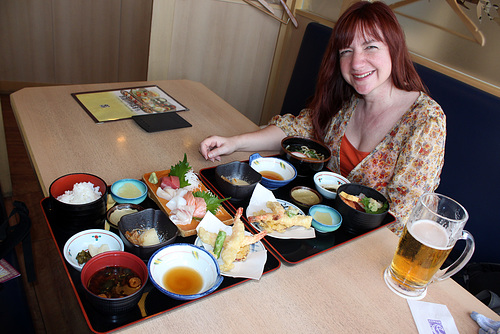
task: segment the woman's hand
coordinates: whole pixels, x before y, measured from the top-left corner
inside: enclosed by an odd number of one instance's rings
[[[236,151],[254,151],[254,152],[266,150],[279,150],[281,146],[281,141],[286,135],[281,129],[273,125],[271,125],[257,131],[229,137],[213,136],[208,137],[201,142],[200,145],[199,151],[205,159],[214,162],[215,160],[220,161],[222,155],[228,155]]]
[[[221,159],[220,155],[227,155],[232,153],[236,150],[235,139],[234,137],[211,136],[201,141],[199,150],[203,157],[207,160],[214,162],[215,160],[220,161]]]

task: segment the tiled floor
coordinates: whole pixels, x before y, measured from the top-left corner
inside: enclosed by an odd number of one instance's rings
[[[12,201],[17,200],[25,202],[29,209],[32,222],[31,234],[35,269],[37,277],[36,282],[28,283],[25,275],[22,275],[24,285],[36,333],[89,333],[90,330],[81,311],[52,238],[41,209],[40,202],[43,198],[43,194],[39,186],[34,169],[32,167],[25,148],[13,113],[10,104],[8,95],[1,95],[2,109],[13,190],[13,197],[4,199],[8,213],[12,207]],[[17,246],[16,251],[18,255],[22,272],[24,274],[24,262],[22,254],[22,247]]]

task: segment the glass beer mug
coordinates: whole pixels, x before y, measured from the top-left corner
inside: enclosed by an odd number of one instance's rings
[[[462,205],[450,198],[436,193],[425,193],[420,197],[416,206],[412,212],[402,234],[396,251],[391,264],[384,272],[384,278],[389,288],[399,295],[410,299],[420,299],[424,297],[430,282],[444,280],[457,272],[470,260],[475,247],[474,240],[471,234],[463,229],[468,219],[468,213]],[[437,273],[456,243],[459,239],[466,240],[465,249],[461,255],[453,264]]]

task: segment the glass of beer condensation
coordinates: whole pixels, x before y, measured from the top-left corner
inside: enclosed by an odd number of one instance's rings
[[[411,214],[400,239],[399,244],[391,264],[384,272],[384,278],[389,288],[402,297],[413,299],[420,299],[424,297],[430,282],[444,280],[457,272],[470,260],[475,247],[473,236],[463,229],[468,219],[468,214],[464,207],[451,198],[435,193],[425,193],[419,199]],[[466,240],[465,249],[459,258],[452,264],[446,268],[438,271],[448,256],[455,244],[460,239]]]

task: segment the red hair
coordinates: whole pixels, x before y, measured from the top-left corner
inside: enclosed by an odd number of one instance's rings
[[[341,16],[334,27],[319,71],[315,94],[308,107],[312,110],[313,125],[316,139],[323,141],[326,131],[331,119],[356,92],[343,78],[340,70],[339,51],[350,46],[355,37],[356,33],[360,32],[364,35],[372,37],[387,44],[392,62],[392,70],[391,77],[393,85],[397,88],[407,91],[421,91],[428,92],[415,69],[412,62],[406,45],[404,33],[396,17],[389,6],[381,2],[358,1],[348,8]]]

